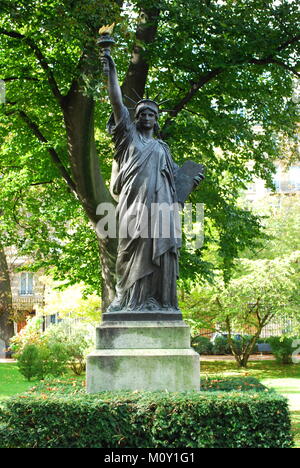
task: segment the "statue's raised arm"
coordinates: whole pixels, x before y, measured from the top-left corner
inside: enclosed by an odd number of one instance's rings
[[[108,80],[108,88],[110,100],[113,110],[116,125],[121,118],[123,105],[121,89],[119,83],[115,64],[110,54],[111,47],[115,45],[115,41],[111,35],[113,31],[115,25],[114,23],[108,26],[104,26],[99,30],[100,36],[97,42],[99,44],[101,51],[101,59],[103,66],[103,73],[107,76]]]
[[[114,62],[112,58],[109,53],[105,53],[101,56],[101,60],[103,64],[105,72],[108,78],[108,88],[109,96],[113,111],[115,119],[115,123],[117,124],[121,118],[123,105],[121,88],[120,87],[118,79],[116,67]]]

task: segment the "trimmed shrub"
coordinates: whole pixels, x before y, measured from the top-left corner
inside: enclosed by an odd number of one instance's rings
[[[288,448],[292,446],[291,430],[287,400],[274,392],[246,393],[205,392],[168,393],[158,392],[124,392],[112,393],[104,392],[96,395],[65,395],[57,393],[53,395],[43,393],[34,396],[27,394],[7,400],[3,414],[3,425],[0,421],[0,447],[9,448],[162,448]]]
[[[270,337],[268,341],[271,347],[272,352],[275,357],[277,362],[283,364],[292,364],[292,354],[294,350],[293,344],[294,340],[299,339],[295,337],[277,337],[273,336],[275,337]]]
[[[39,371],[40,367],[40,361],[39,352],[37,346],[33,344],[27,344],[20,355],[18,361],[18,367],[21,374],[29,381],[34,377],[36,377]]]
[[[227,355],[231,354],[231,350],[226,337],[220,336],[216,338],[215,339],[213,345],[213,354],[216,355]]]
[[[256,378],[252,377],[225,377],[223,378],[210,376],[205,378],[201,379],[201,391],[224,391],[228,392],[233,391],[239,391],[246,392],[250,391],[259,392],[273,392],[273,389],[269,389],[261,383]]]
[[[199,335],[194,337],[193,337],[191,341],[191,345],[195,350],[197,352],[202,355],[209,355],[213,353],[213,345],[208,337],[207,337]]]
[[[32,378],[43,379],[47,376],[51,375],[54,376],[60,376],[66,372],[69,357],[63,344],[59,343],[49,344],[40,343],[38,344],[26,344],[24,348],[18,354],[17,364],[21,374],[30,381]]]

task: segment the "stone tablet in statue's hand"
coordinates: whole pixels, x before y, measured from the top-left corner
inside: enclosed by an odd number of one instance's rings
[[[199,174],[195,176],[193,180],[194,180],[194,185],[197,186],[198,186],[201,181],[205,178],[204,174],[201,172],[199,172]]]

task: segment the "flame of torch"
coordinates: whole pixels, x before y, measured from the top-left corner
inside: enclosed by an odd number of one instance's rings
[[[101,27],[99,30],[100,37],[97,41],[102,51],[103,56],[105,56],[110,55],[111,47],[115,45],[115,41],[111,35],[112,34],[114,29],[115,23],[113,23],[113,24]],[[108,74],[109,70],[109,69],[105,63],[103,66],[103,70],[106,75]]]
[[[99,33],[100,35],[104,35],[106,34],[110,35],[112,34],[114,29],[115,23],[110,24],[112,25],[103,26],[99,29]]]

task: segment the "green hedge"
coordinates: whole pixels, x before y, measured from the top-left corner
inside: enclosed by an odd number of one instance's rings
[[[201,391],[224,391],[228,392],[233,391],[239,391],[246,392],[250,391],[259,392],[273,392],[274,390],[266,387],[266,386],[259,382],[259,380],[253,377],[225,377],[213,376],[209,376],[201,379]]]
[[[273,392],[231,392],[194,392],[180,393],[144,392],[138,393],[126,392],[91,395],[78,394],[74,395],[50,394],[24,395],[7,400],[0,424],[0,447],[7,448],[163,448],[287,448],[292,446],[291,428],[287,403],[285,399]]]

